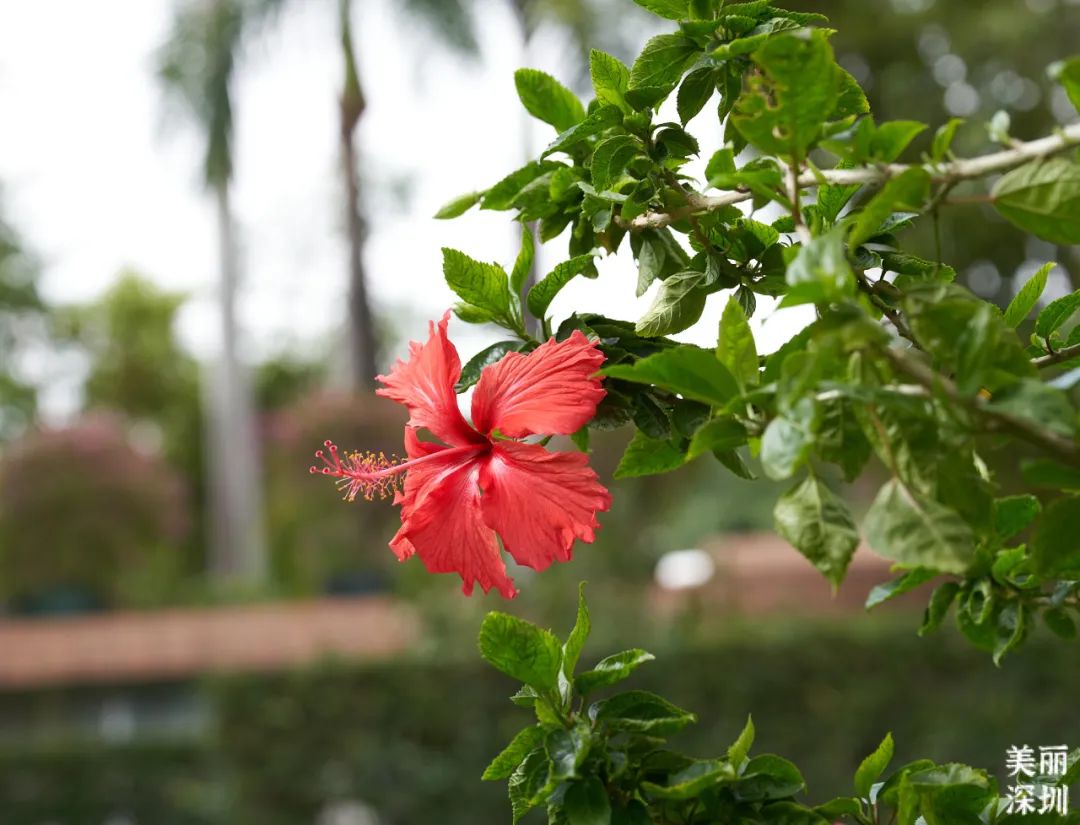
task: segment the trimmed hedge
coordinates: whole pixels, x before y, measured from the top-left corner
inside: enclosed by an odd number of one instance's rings
[[[509,822],[509,807],[502,785],[478,780],[484,766],[520,726],[526,712],[506,701],[514,687],[504,677],[479,665],[400,663],[365,668],[329,663],[309,670],[269,676],[255,675],[215,680],[204,687],[219,724],[210,740],[182,745],[0,753],[0,807],[5,825],[97,825],[110,813],[123,812],[142,825],[311,825],[327,802],[355,798],[373,807],[391,825],[470,825]],[[776,752],[794,760],[803,770],[815,801],[846,791],[855,767],[890,728],[895,734],[899,762],[919,757],[970,762],[1002,775],[1008,744],[1080,744],[1080,722],[1073,697],[1080,695],[1080,672],[1073,643],[1034,638],[1029,649],[995,669],[987,658],[950,635],[920,640],[908,631],[853,637],[842,629],[810,630],[767,642],[749,639],[665,654],[635,675],[633,686],[656,690],[699,715],[701,721],[675,741],[689,753],[706,754],[722,749],[737,734],[749,711],[757,720],[759,752]],[[587,651],[585,661],[608,651]]]

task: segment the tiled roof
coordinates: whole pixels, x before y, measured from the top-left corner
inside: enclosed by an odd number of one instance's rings
[[[419,622],[408,606],[382,596],[349,599],[329,599],[229,607],[116,613],[72,617],[0,620],[0,689],[13,690],[51,685],[138,682],[189,678],[206,673],[281,669],[306,663],[331,654],[356,660],[388,657],[409,647],[417,637]]]

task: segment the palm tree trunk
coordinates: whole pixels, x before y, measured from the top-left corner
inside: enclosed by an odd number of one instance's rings
[[[231,210],[229,185],[226,181],[214,185],[219,233],[221,354],[207,389],[209,416],[208,458],[211,525],[210,564],[212,572],[221,577],[252,582],[260,581],[266,574],[266,548],[261,508],[261,484],[252,404],[247,378],[239,356],[236,305],[239,276],[238,251],[235,226]]]
[[[527,0],[509,0],[517,24],[522,56],[521,65],[530,66],[529,53],[533,31],[533,25]],[[539,281],[538,255],[534,255],[528,273],[523,283],[521,296],[526,329],[532,336],[539,336],[541,329],[540,320],[533,317],[526,307],[525,299],[531,289]],[[522,121],[522,153],[525,163],[533,160],[533,151],[530,133],[532,118],[523,109],[519,111]],[[532,233],[534,246],[539,246],[538,227],[537,222],[521,223],[520,233]]]
[[[348,296],[349,318],[349,343],[353,381],[356,389],[371,390],[376,387],[375,376],[378,372],[377,355],[377,343],[369,299],[364,261],[364,249],[367,238],[367,227],[362,211],[362,195],[355,140],[355,128],[349,128],[343,118],[341,134],[341,148],[346,206],[349,265],[349,292]]]
[[[343,85],[339,102],[341,156],[349,259],[348,334],[351,372],[355,390],[372,390],[376,387],[377,359],[377,339],[373,323],[363,259],[367,228],[363,215],[363,204],[356,141],[357,127],[366,107],[353,46],[351,23],[351,0],[339,0],[339,34],[344,73]]]

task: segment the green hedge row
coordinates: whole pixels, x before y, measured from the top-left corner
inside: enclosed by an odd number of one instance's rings
[[[358,799],[374,808],[391,825],[472,825],[510,821],[502,784],[479,782],[480,771],[519,726],[525,712],[506,701],[512,687],[501,675],[473,665],[398,664],[370,668],[331,664],[295,673],[216,680],[205,687],[219,724],[212,738],[198,744],[100,749],[82,748],[0,753],[0,807],[5,825],[94,825],[119,812],[144,825],[311,825],[328,800]],[[702,719],[679,740],[687,753],[711,754],[733,739],[750,711],[758,724],[757,750],[781,753],[802,766],[814,800],[845,791],[857,762],[891,729],[897,739],[897,759],[963,760],[1003,775],[1005,751],[1010,744],[1080,744],[1080,723],[1074,699],[1080,692],[1076,645],[1040,638],[997,671],[986,658],[949,636],[926,640],[892,632],[859,639],[835,630],[769,642],[729,642],[715,648],[669,653],[639,672],[634,686],[658,689]]]

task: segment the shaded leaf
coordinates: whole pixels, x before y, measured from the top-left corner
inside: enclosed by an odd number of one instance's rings
[[[1025,320],[1040,298],[1046,286],[1050,270],[1055,266],[1055,262],[1049,262],[1043,266],[1031,277],[1014,297],[1005,311],[1004,320],[1007,326],[1014,328]]]
[[[655,385],[688,398],[714,405],[723,405],[739,394],[738,386],[734,377],[728,369],[716,359],[712,352],[690,345],[683,345],[665,350],[630,364],[614,364],[602,370],[604,375],[638,383]]]
[[[814,476],[809,476],[798,485],[781,496],[774,509],[774,520],[777,533],[796,548],[806,558],[837,588],[842,581],[859,541],[859,535],[846,503]]]
[[[1052,243],[1067,245],[1080,243],[1080,164],[1061,158],[1053,158],[1048,160],[1035,161],[1011,171],[998,180],[992,191],[994,205],[1001,214],[1018,227]]]
[[[870,547],[886,558],[910,567],[925,567],[943,572],[964,573],[974,557],[974,539],[970,528],[956,512],[931,499],[917,494],[894,478],[883,486],[866,516],[864,528]]]
[[[625,679],[639,666],[655,659],[652,654],[640,649],[630,649],[602,659],[595,667],[578,675],[574,682],[575,688],[580,694],[587,694],[599,689],[613,685]]]

